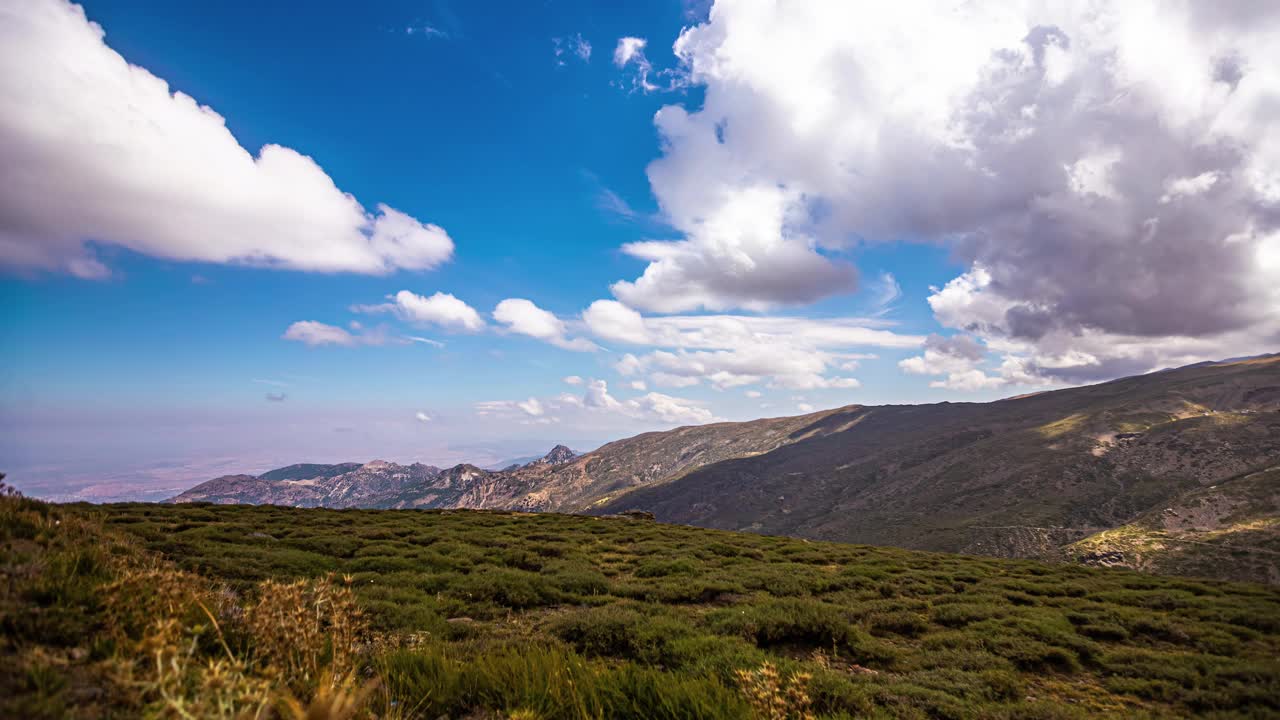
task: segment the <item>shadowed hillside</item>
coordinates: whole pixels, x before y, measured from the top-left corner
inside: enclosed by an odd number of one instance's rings
[[[1131,521],[1193,491],[1210,497],[1231,487],[1230,480],[1280,464],[1280,357],[1272,356],[1236,362],[1204,365],[996,402],[844,408],[799,429],[796,440],[759,456],[729,460],[692,471],[678,479],[604,499],[595,512],[642,507],[665,521],[817,538],[1018,557],[1054,556],[1062,546]],[[1274,581],[1277,556],[1253,552],[1249,563],[1198,566],[1214,574]],[[1275,519],[1273,475],[1259,481],[1258,506],[1239,512]],[[1254,532],[1274,538],[1274,522],[1257,523]]]

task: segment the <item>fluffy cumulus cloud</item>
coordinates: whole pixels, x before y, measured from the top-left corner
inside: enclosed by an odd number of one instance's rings
[[[590,352],[599,348],[587,338],[567,338],[567,325],[554,314],[539,307],[528,299],[508,298],[498,304],[493,313],[494,319],[503,325],[511,332],[529,336],[568,350]]]
[[[923,355],[906,358],[897,364],[904,372],[921,375],[946,375],[945,379],[932,381],[930,386],[958,390],[975,390],[1004,385],[1006,379],[989,376],[976,366],[985,359],[987,351],[976,339],[966,335],[957,335],[950,338],[935,334],[929,336],[925,343]]]
[[[706,20],[683,31],[672,47],[689,81],[705,88],[701,107],[669,105],[655,115],[664,153],[647,171],[662,211],[683,238],[634,244],[626,250],[649,263],[640,278],[615,284],[614,296],[637,310],[670,313],[693,309],[766,308],[811,300],[851,289],[857,276],[832,254],[858,243],[911,240],[947,243],[968,269],[929,300],[941,324],[975,337],[994,354],[985,363],[938,365],[955,354],[933,347],[904,370],[940,369],[951,385],[1087,380],[1216,356],[1265,351],[1280,341],[1280,121],[1280,5],[1272,3],[1052,2],[965,3],[942,12],[925,0],[892,3],[719,1]]]
[[[418,295],[407,290],[403,290],[388,298],[391,302],[375,305],[354,305],[352,311],[369,313],[389,312],[408,322],[420,325],[433,325],[458,330],[473,332],[483,329],[485,324],[479,313],[463,301],[450,294],[438,292],[429,297]]]
[[[161,258],[327,272],[383,273],[433,268],[450,259],[455,245],[445,230],[383,205],[369,211],[337,186],[313,159],[281,145],[265,145],[255,156],[239,144],[222,117],[143,68],[130,64],[105,42],[102,28],[88,20],[82,8],[63,0],[13,0],[0,6],[0,187],[0,265],[100,276],[110,273],[85,242],[114,245]]]
[[[762,383],[792,389],[857,388],[860,382],[835,371],[851,369],[869,354],[854,350],[869,347],[916,348],[925,341],[924,337],[895,333],[880,320],[851,318],[831,319],[724,315],[646,316],[616,300],[598,300],[583,312],[583,322],[591,333],[604,342],[655,348],[649,351],[627,352],[614,365],[616,372],[627,377],[647,375],[652,384],[664,387],[685,387],[705,383],[719,389]]]
[[[714,199],[715,207],[698,207],[696,215],[682,216],[679,206],[687,202],[685,187],[662,191],[663,185],[655,181],[654,188],[673,224],[687,234],[683,240],[635,242],[623,246],[623,252],[649,262],[643,274],[634,281],[619,281],[610,288],[617,298],[634,307],[655,312],[669,313],[700,309],[721,310],[736,308],[763,311],[781,305],[804,305],[838,292],[854,290],[857,276],[851,264],[831,260],[816,250],[814,239],[788,224],[795,214],[793,194],[779,187],[752,187]]]

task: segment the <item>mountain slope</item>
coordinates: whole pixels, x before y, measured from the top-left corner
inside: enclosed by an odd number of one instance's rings
[[[1068,546],[1064,551],[1068,559],[1091,565],[1129,568],[1158,573],[1222,577],[1280,584],[1280,466],[1244,476],[1205,488],[1198,488],[1178,496],[1161,509],[1152,510],[1121,526],[1095,534]]]
[[[460,498],[457,506],[468,508],[506,508],[522,510],[576,512],[634,488],[669,481],[695,469],[726,460],[763,454],[816,432],[804,430],[817,420],[834,412],[829,410],[802,416],[684,427],[664,432],[652,432],[613,442],[561,465],[531,464],[512,472],[491,474],[475,483]]]
[[[759,456],[728,460],[693,471],[673,482],[640,488],[592,508],[601,514],[634,508],[652,511],[664,521],[805,537],[1008,556],[1045,557],[1058,555],[1062,546],[1128,522],[1191,490],[1204,489],[1280,462],[1280,358],[1270,357],[1206,365],[984,404],[951,403],[917,406],[850,407],[828,414],[803,430],[810,436]],[[1275,557],[1259,560],[1262,578],[1275,569]]]

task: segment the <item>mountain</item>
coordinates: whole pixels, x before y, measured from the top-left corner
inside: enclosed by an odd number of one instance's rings
[[[447,469],[374,463],[332,475],[298,479],[288,467],[259,476],[229,476],[208,482],[173,499],[338,507],[411,508],[488,508],[606,514],[643,509],[665,522],[820,539],[1009,557],[1030,557],[1279,582],[1277,474],[1265,471],[1280,466],[1280,354],[1190,366],[1088,386],[1036,393],[993,402],[841,407],[799,416],[685,427],[618,440],[579,457],[561,445],[540,459],[495,472],[464,464]],[[1162,517],[1195,518],[1168,526]]]
[[[229,475],[210,480],[172,498],[168,502],[208,502],[222,504],[269,504],[302,507],[320,507],[427,508],[463,506],[468,503],[484,506],[486,496],[483,489],[512,473],[492,472],[466,463],[446,469],[417,463],[406,466],[379,460],[364,464],[356,463],[323,464],[301,463],[269,471],[260,475]],[[565,445],[557,445],[545,455],[510,470],[534,476],[576,459],[576,454]]]
[[[553,449],[540,459],[534,461],[529,464],[552,465],[560,465],[571,461],[578,456],[573,450],[563,445],[556,445]]]
[[[444,473],[439,468],[418,463],[407,466],[376,460],[365,464],[345,463],[333,465],[299,464],[270,471],[259,476],[233,475],[219,477],[201,484],[167,501],[176,503],[193,502],[207,502],[221,504],[269,504],[302,507],[368,507],[411,486],[417,486]]]
[[[1254,474],[1280,465],[1280,355],[1231,362],[1214,363],[994,402],[841,408],[813,421],[799,437],[769,453],[719,462],[596,504],[591,511],[605,514],[631,508],[653,511],[660,520],[709,527],[923,549],[1018,557],[1061,557],[1067,546],[1092,537],[1101,549],[1116,539],[1101,534],[1129,526],[1147,528],[1172,503],[1196,503],[1222,508],[1211,530],[1217,550],[1196,550],[1219,558],[1250,557],[1227,568],[1187,560],[1186,570],[1275,582],[1280,556],[1269,552],[1277,536],[1276,473]],[[1114,564],[1179,569],[1180,563],[1160,558],[1186,554],[1183,543],[1166,531],[1159,546],[1149,543],[1141,557],[1118,545]]]
[[[360,463],[344,463],[329,465],[306,463],[301,463],[273,470],[258,476],[259,479],[275,481],[280,480],[299,480],[315,478],[327,478],[353,471],[360,467]]]

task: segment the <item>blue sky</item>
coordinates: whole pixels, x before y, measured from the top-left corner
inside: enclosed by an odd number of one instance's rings
[[[961,17],[941,47],[877,47],[875,28],[910,27],[928,12],[808,6],[569,3],[386,2],[370,8],[341,4],[83,2],[83,14],[106,31],[104,46],[74,5],[61,0],[20,0],[8,12],[0,89],[23,102],[0,127],[8,197],[0,208],[0,337],[8,350],[0,379],[0,458],[18,487],[53,497],[156,497],[222,472],[253,472],[298,461],[498,462],[565,443],[581,451],[636,432],[720,419],[741,420],[851,404],[984,400],[1267,348],[1277,337],[1272,309],[1280,243],[1259,231],[1246,244],[1220,242],[1240,227],[1259,228],[1242,197],[1263,192],[1277,152],[1249,120],[1276,92],[1275,76],[1255,65],[1219,103],[1246,119],[1221,131],[1246,148],[1242,158],[1202,158],[1185,132],[1203,110],[1162,102],[1182,90],[1128,68],[1162,124],[1164,151],[1184,160],[1135,179],[1128,175],[1142,132],[1064,110],[1068,123],[1036,122],[1069,86],[1108,87],[1104,57],[1124,35],[1064,17]],[[1015,49],[1040,102],[1009,110],[1035,145],[997,152],[973,125],[964,144],[949,136],[984,90],[984,70]],[[1189,54],[1218,69],[1225,41],[1241,58],[1266,51],[1268,37],[1234,26]],[[315,161],[280,177],[238,157],[235,143],[252,157],[275,144]],[[1146,214],[1196,229],[1197,238],[1165,237],[1160,255],[1143,255]],[[1170,262],[1205,273],[1215,291],[1187,300]],[[379,245],[384,203],[406,225],[396,244]],[[235,144],[218,135],[218,125],[169,95],[179,91],[220,115]],[[419,305],[388,299],[405,290],[423,302],[440,292],[461,303]],[[1028,32],[1051,21],[1076,45]],[[150,73],[170,88],[148,92],[130,73]],[[1101,230],[1084,219],[1114,211],[1119,220]],[[1171,13],[1171,33],[1204,21]],[[1225,82],[1205,69],[1206,94]],[[1226,181],[1263,174],[1255,187]],[[103,60],[116,52],[136,70]],[[82,83],[92,70],[102,95]]]

